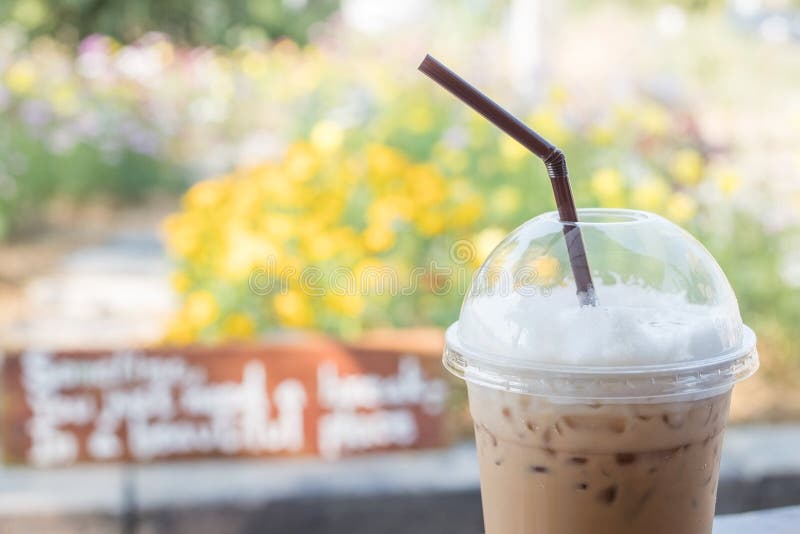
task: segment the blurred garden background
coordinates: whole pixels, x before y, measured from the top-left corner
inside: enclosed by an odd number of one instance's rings
[[[721,263],[738,295],[744,319],[758,334],[763,371],[737,389],[734,420],[783,420],[800,418],[800,339],[800,153],[800,2],[789,0],[586,1],[486,0],[169,0],[7,0],[0,7],[0,313],[6,345],[53,344],[53,324],[74,334],[75,322],[40,321],[54,310],[37,281],[59,270],[65,257],[119,235],[157,236],[167,260],[154,276],[165,281],[152,287],[159,312],[126,319],[131,330],[153,321],[136,343],[220,343],[294,329],[320,330],[348,340],[384,327],[444,327],[456,318],[462,294],[437,292],[443,281],[428,269],[414,294],[389,296],[378,291],[314,295],[302,290],[297,275],[308,266],[329,273],[343,266],[356,270],[390,267],[406,280],[417,266],[461,264],[473,270],[503,235],[525,220],[554,207],[541,163],[416,72],[416,65],[430,51],[518,114],[567,153],[578,206],[630,207],[658,212],[694,233]],[[252,273],[270,259],[290,275],[284,291],[265,294],[252,290]],[[126,293],[114,285],[129,305],[150,310],[147,292]],[[464,239],[474,247],[468,259],[454,257],[452,246]],[[83,336],[92,341],[96,326]]]

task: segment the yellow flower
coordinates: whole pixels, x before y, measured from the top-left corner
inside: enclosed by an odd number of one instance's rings
[[[493,211],[499,214],[511,214],[516,213],[520,206],[521,202],[520,192],[517,188],[510,186],[501,186],[491,195],[490,202],[490,206]]]
[[[467,131],[468,142],[471,147],[485,147],[493,138],[494,131],[493,131],[489,122],[479,115],[475,113],[470,113],[467,117]]]
[[[429,130],[433,126],[434,120],[433,110],[426,104],[421,104],[417,103],[408,110],[405,116],[408,129],[416,133],[423,133]]]
[[[633,205],[641,209],[651,211],[659,211],[669,196],[669,188],[662,178],[653,176],[634,187],[631,197]]]
[[[197,329],[188,324],[188,322],[183,315],[179,313],[169,321],[164,338],[164,342],[169,344],[182,345],[189,344],[196,341],[198,333]]]
[[[464,150],[445,149],[440,159],[444,168],[453,173],[462,173],[466,170],[469,163],[468,157]]]
[[[312,261],[323,261],[333,257],[338,248],[336,240],[332,235],[321,232],[315,232],[306,239],[304,247],[308,257]]]
[[[338,251],[343,252],[345,260],[352,255],[362,256],[364,254],[359,233],[349,226],[341,226],[331,230],[330,235],[336,246]]]
[[[624,126],[634,121],[637,116],[636,112],[633,107],[622,104],[618,104],[614,106],[613,113],[613,118],[618,126]]]
[[[309,326],[313,320],[313,313],[307,301],[308,296],[298,290],[290,290],[275,296],[273,306],[281,324],[292,327],[302,327]]]
[[[490,287],[495,288],[499,284],[503,282],[503,274],[513,251],[513,247],[506,242],[504,245],[498,244],[491,253],[491,261],[484,267],[480,264],[484,263],[479,261],[480,255],[476,253],[475,261],[473,261],[473,267],[479,267],[486,268],[486,280]],[[489,261],[488,257],[484,262]]]
[[[730,167],[724,167],[715,173],[715,181],[720,190],[727,195],[731,195],[741,188],[741,177],[739,173]]]
[[[112,54],[115,54],[120,51],[123,47],[123,45],[113,37],[107,36],[103,38]]]
[[[475,223],[480,218],[483,213],[483,207],[484,201],[480,196],[476,195],[466,199],[458,204],[452,211],[449,218],[450,222],[453,226],[458,228],[467,227]]]
[[[518,142],[512,138],[504,134],[500,139],[500,152],[505,161],[517,162],[531,155],[530,152]]]
[[[347,317],[358,317],[363,313],[366,304],[363,297],[357,294],[331,294],[326,295],[325,300],[329,308],[335,312]]]
[[[286,155],[283,166],[285,173],[285,178],[299,182],[304,182],[310,179],[317,171],[319,167],[319,161],[311,145],[305,142],[297,142],[290,146]]]
[[[295,228],[294,222],[291,216],[279,213],[265,213],[261,218],[258,231],[267,238],[274,238],[275,242],[282,243],[291,237]]]
[[[187,291],[190,287],[191,281],[186,273],[181,271],[176,271],[171,274],[170,278],[170,282],[172,287],[175,291],[179,293],[183,293]]]
[[[184,295],[184,305],[169,324],[168,341],[189,343],[201,337],[206,340],[250,337],[269,324],[291,327],[317,327],[343,334],[357,332],[363,327],[373,294],[331,294],[317,299],[299,290],[299,274],[304,266],[314,263],[327,266],[333,257],[338,264],[356,266],[356,272],[364,273],[368,267],[388,268],[378,257],[392,250],[392,267],[410,272],[417,251],[404,236],[407,231],[421,239],[452,230],[467,234],[483,213],[485,196],[464,179],[447,180],[438,166],[413,162],[404,153],[383,145],[371,145],[364,154],[328,157],[326,152],[340,149],[341,133],[335,124],[322,121],[313,127],[308,141],[291,144],[283,160],[238,170],[229,175],[195,184],[182,198],[182,211],[164,222],[167,247],[186,266],[170,278],[175,290]],[[262,311],[269,320],[262,325],[249,311],[247,281],[254,268],[265,266],[283,277],[282,289],[273,291],[264,300]],[[502,186],[489,198],[495,208],[514,213],[521,203],[519,190]],[[228,283],[223,306],[210,291],[197,288],[218,288],[214,281]],[[372,285],[388,283],[371,275],[367,282]],[[464,152],[449,150],[467,165]],[[387,320],[383,314],[373,320]],[[497,153],[492,162],[501,161]]]
[[[293,61],[297,59],[296,56],[299,52],[299,48],[296,42],[290,39],[278,39],[273,45],[271,51],[278,56],[285,56]]]
[[[241,60],[241,69],[244,75],[251,78],[256,79],[260,78],[267,74],[268,70],[268,63],[266,55],[260,52],[251,50],[244,54]]]
[[[281,206],[295,207],[302,202],[301,189],[298,185],[286,179],[285,172],[281,169],[273,165],[263,165],[248,171],[248,176],[251,182],[258,187],[269,200],[271,204]],[[241,196],[241,191],[238,187],[237,196]]]
[[[343,130],[335,121],[323,120],[314,125],[311,131],[310,136],[311,143],[322,153],[327,154],[334,153],[341,147],[344,137]]]
[[[222,179],[204,180],[196,183],[187,191],[182,200],[183,205],[186,209],[193,210],[211,209],[220,207],[228,190],[227,184],[224,178]]]
[[[262,212],[265,203],[273,199],[267,195],[263,186],[259,181],[252,179],[252,175],[248,175],[232,181],[228,184],[223,182],[221,189],[221,194],[227,196],[223,205],[226,210],[235,217],[245,218],[249,221],[251,217],[255,217]],[[302,184],[292,183],[284,179],[284,181],[293,189],[292,193],[296,195],[305,188]]]
[[[385,227],[381,226],[372,225],[367,227],[363,234],[364,247],[371,252],[381,252],[389,249],[394,245],[396,237],[393,231]]]
[[[569,132],[554,109],[548,108],[543,108],[531,114],[529,121],[532,128],[554,144],[558,146],[565,144],[569,138]]]
[[[685,148],[678,151],[672,159],[670,169],[677,182],[687,185],[695,185],[701,181],[704,171],[704,163],[702,155],[694,149],[689,148]]]
[[[196,249],[199,244],[199,223],[191,214],[185,213],[170,215],[164,222],[163,227],[167,249],[177,256],[184,257],[190,256]]]
[[[246,280],[254,268],[265,263],[270,258],[278,258],[281,250],[264,236],[253,232],[241,225],[235,223],[228,226],[226,233],[227,237],[225,251],[218,259],[219,265],[219,274],[224,278],[234,281]]]
[[[199,290],[191,292],[187,296],[184,305],[185,318],[191,326],[199,328],[205,327],[215,321],[219,314],[219,306],[213,294],[206,290]]]
[[[50,100],[52,105],[56,112],[62,115],[70,115],[76,112],[79,104],[77,91],[73,86],[62,84],[53,91],[50,95]]]
[[[332,190],[328,190],[323,195],[319,195],[319,191],[306,193],[313,200],[308,204],[312,211],[311,215],[323,226],[328,226],[336,224],[342,217],[344,212],[347,207],[349,189],[337,186]]]
[[[535,258],[531,263],[531,266],[536,274],[535,283],[539,285],[549,286],[555,284],[558,280],[561,269],[560,261],[555,257],[547,255]]]
[[[255,323],[250,316],[244,313],[236,312],[227,317],[223,323],[222,331],[225,336],[232,339],[248,339],[253,337],[256,327]]]
[[[670,117],[666,110],[661,106],[654,103],[650,103],[642,106],[635,114],[636,119],[639,125],[645,133],[654,136],[662,136],[667,133],[670,123]]]
[[[614,139],[614,132],[610,127],[602,125],[593,125],[589,130],[588,134],[591,143],[600,146],[607,146],[611,144]]]
[[[400,277],[396,269],[385,264],[377,258],[373,257],[365,257],[357,262],[354,267],[353,272],[356,282],[356,287],[359,293],[363,294],[369,291],[390,289],[398,285]]]
[[[167,65],[171,64],[175,58],[175,50],[174,45],[169,41],[165,40],[161,40],[153,45],[153,49],[158,52],[162,64]]]
[[[484,201],[482,197],[477,194],[469,183],[462,179],[456,179],[451,182],[451,198],[455,204],[448,216],[448,225],[455,228],[459,228],[468,227],[478,220],[483,213]]]
[[[503,163],[494,153],[486,153],[477,159],[477,171],[478,175],[490,175],[496,172],[500,168]]]
[[[29,93],[33,88],[37,80],[37,75],[36,68],[33,62],[27,59],[23,59],[16,62],[9,67],[5,74],[5,80],[6,84],[11,91],[15,93],[24,94]]]
[[[349,192],[353,187],[361,186],[363,180],[362,169],[363,167],[360,153],[358,156],[345,156],[339,157],[336,161],[338,165],[336,181],[341,185],[339,190],[345,190]]]
[[[430,210],[425,210],[420,213],[416,220],[417,228],[422,235],[429,237],[442,233],[445,229],[446,223],[444,216],[441,212]]]
[[[597,197],[601,205],[605,207],[621,206],[624,202],[623,195],[624,191],[623,184],[623,178],[621,174],[617,169],[609,168],[602,168],[595,171],[590,180],[590,188]]]
[[[668,218],[679,224],[685,223],[693,218],[697,210],[697,202],[690,196],[680,192],[675,192],[670,198],[667,204],[665,213]]]
[[[437,170],[431,165],[418,164],[408,168],[405,177],[406,182],[409,188],[411,197],[421,205],[428,206],[442,202],[446,196],[446,183]]]
[[[380,177],[393,176],[397,176],[404,171],[407,164],[406,158],[398,151],[382,145],[371,145],[367,150],[367,160],[370,177],[376,176]]]
[[[559,85],[555,85],[550,88],[548,96],[551,102],[555,105],[560,106],[564,104],[568,101],[570,97],[569,92],[565,86]]]
[[[477,234],[473,237],[474,255],[473,265],[477,266],[481,265],[508,233],[500,227],[488,227]]]
[[[371,225],[390,226],[399,220],[406,220],[412,216],[414,205],[409,199],[398,196],[384,196],[376,199],[367,209],[367,220]]]

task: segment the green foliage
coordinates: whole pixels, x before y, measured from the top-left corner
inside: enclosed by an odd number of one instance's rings
[[[12,120],[0,124],[0,146],[4,163],[0,169],[0,240],[29,225],[37,226],[49,201],[59,199],[81,202],[102,197],[118,202],[130,203],[146,199],[151,193],[159,191],[175,193],[186,186],[185,173],[170,163],[124,149],[112,157],[102,152],[97,146],[81,143],[63,151],[55,152],[40,139],[27,135],[25,127]]]
[[[620,4],[620,3],[639,8],[648,9],[656,8],[667,5],[674,5],[690,11],[722,11],[733,2],[726,0],[624,0],[621,2],[618,0],[603,0],[608,4]],[[791,6],[796,8],[800,7],[800,0],[788,0],[782,1],[772,2],[776,8]],[[573,4],[582,7],[589,8],[598,4],[597,0],[573,0]],[[771,2],[764,2],[766,9]]]
[[[50,34],[59,36],[63,40],[74,40],[95,33],[103,33],[125,42],[134,40],[147,32],[156,31],[168,34],[178,41],[194,44],[234,44],[253,32],[259,37],[275,38],[287,37],[301,43],[306,42],[309,30],[314,24],[326,18],[338,8],[338,0],[149,0],[8,0],[0,4],[0,19],[13,20],[27,28],[32,35]]]

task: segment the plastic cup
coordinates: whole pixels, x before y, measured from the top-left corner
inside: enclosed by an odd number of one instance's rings
[[[563,234],[565,227],[552,212],[530,220],[502,241],[476,274],[457,321],[448,330],[443,364],[452,372],[466,380],[478,451],[486,534],[711,534],[721,447],[733,385],[756,372],[758,361],[753,331],[743,325],[735,296],[722,270],[704,247],[686,232],[657,215],[637,211],[580,209],[580,226],[596,286],[598,307],[577,307]]]

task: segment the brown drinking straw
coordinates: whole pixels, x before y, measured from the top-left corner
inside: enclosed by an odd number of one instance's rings
[[[421,71],[498,127],[544,161],[551,183],[560,219],[563,223],[577,223],[578,218],[569,180],[566,159],[563,152],[497,104],[473,86],[430,55],[426,55],[419,67]],[[563,230],[568,251],[571,267],[577,288],[577,294],[581,305],[596,305],[596,297],[580,228],[574,224],[565,224]]]

